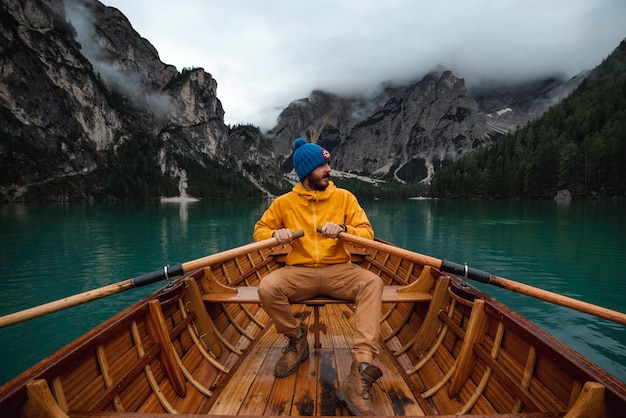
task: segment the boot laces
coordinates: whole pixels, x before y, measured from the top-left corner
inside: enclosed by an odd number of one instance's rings
[[[289,344],[282,349],[282,353],[286,353],[290,351],[292,351],[295,353],[297,353],[297,341],[287,337],[288,343]]]
[[[371,399],[372,395],[372,385],[377,382],[379,386],[384,391],[382,384],[379,380],[380,372],[376,373],[375,371],[372,371],[373,375],[371,375],[363,370],[360,374],[361,384],[361,395],[363,399]]]
[[[364,399],[371,399],[372,395],[372,385],[374,381],[373,381],[369,378],[365,376],[361,375],[361,397]]]

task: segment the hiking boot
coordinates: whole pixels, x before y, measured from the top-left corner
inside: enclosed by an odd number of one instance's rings
[[[353,360],[350,373],[344,382],[336,391],[336,397],[346,403],[348,408],[353,414],[358,416],[365,415],[375,415],[372,405],[372,396],[371,387],[374,382],[382,376],[382,372],[378,367],[371,365],[362,370],[359,362]]]
[[[275,377],[285,377],[295,372],[301,362],[307,359],[309,355],[309,350],[307,337],[308,327],[304,324],[300,324],[299,337],[286,335],[288,341],[288,345],[282,349],[283,354],[276,364],[275,369]]]

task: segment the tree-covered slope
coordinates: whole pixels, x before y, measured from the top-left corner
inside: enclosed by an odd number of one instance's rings
[[[471,197],[504,198],[552,198],[558,190],[569,189],[573,196],[626,197],[626,40],[579,86],[574,93],[540,117],[512,134],[504,136],[491,146],[476,150],[436,173],[431,184],[431,194],[436,197],[466,198]]]

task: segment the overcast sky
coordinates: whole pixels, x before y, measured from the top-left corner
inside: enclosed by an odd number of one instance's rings
[[[176,66],[180,72],[184,67],[201,67],[218,81],[218,94],[225,111],[225,122],[229,124],[252,123],[265,130],[274,126],[278,113],[292,101],[309,96],[313,89],[322,89],[341,94],[375,90],[382,82],[416,80],[435,68],[449,69],[471,85],[487,79],[500,78],[510,80],[556,74],[569,77],[596,66],[613,51],[626,36],[626,0],[267,0],[100,0],[106,5],[118,8],[129,20],[136,31],[155,46],[163,62]]]

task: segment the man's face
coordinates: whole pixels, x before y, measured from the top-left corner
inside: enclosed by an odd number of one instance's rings
[[[306,178],[308,185],[310,189],[319,191],[323,191],[327,188],[329,184],[329,180],[331,169],[329,163],[324,163],[312,171]]]

